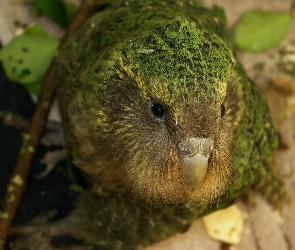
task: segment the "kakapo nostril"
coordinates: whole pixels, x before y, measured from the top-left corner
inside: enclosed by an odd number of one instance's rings
[[[195,138],[190,138],[184,141],[181,141],[178,145],[178,147],[181,159],[182,158],[189,157],[198,154],[205,156],[203,157],[209,158],[214,146],[214,141],[210,138],[205,138],[197,137]]]

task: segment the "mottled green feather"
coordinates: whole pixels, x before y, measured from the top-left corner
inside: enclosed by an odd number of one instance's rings
[[[193,100],[196,105],[200,103],[202,99],[218,103],[222,103],[224,99],[226,90],[226,82],[231,72],[225,70],[226,66],[234,63],[231,52],[228,47],[219,37],[214,34],[210,34],[207,30],[201,29],[195,24],[183,18],[176,18],[176,20],[158,28],[156,31],[146,33],[144,36],[130,41],[123,49],[124,58],[123,67],[126,67],[128,71],[137,72],[132,74],[136,79],[139,79],[139,87],[142,91],[145,98],[148,98],[149,92],[157,94],[164,103],[168,103],[172,100],[176,100],[185,95],[186,102],[190,100],[190,96],[195,95]],[[168,91],[174,95],[167,95]],[[168,98],[163,100],[165,94]]]

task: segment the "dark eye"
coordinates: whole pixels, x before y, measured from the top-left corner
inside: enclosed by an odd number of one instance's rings
[[[221,116],[222,118],[225,114],[225,107],[222,103],[221,108]]]
[[[157,103],[155,103],[151,106],[151,110],[153,114],[157,117],[161,117],[159,118],[163,117],[165,112],[164,113],[164,108],[161,104]]]

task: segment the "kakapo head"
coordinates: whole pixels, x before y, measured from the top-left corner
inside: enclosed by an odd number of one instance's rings
[[[109,182],[124,189],[134,199],[150,203],[162,203],[177,204],[188,201],[199,203],[212,201],[225,192],[232,181],[234,172],[231,166],[232,159],[231,152],[235,130],[238,120],[239,102],[237,80],[234,69],[235,61],[229,45],[218,35],[198,24],[185,18],[178,17],[171,20],[118,41],[100,53],[100,60],[91,59],[83,69],[79,78],[86,83],[77,92],[75,104],[69,106],[77,112],[75,129],[71,128],[71,136],[85,139],[75,139],[74,156],[77,165],[94,177],[94,181],[101,183]]]

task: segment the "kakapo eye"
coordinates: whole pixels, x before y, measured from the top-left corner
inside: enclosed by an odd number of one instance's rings
[[[162,118],[164,116],[165,112],[163,105],[159,103],[153,103],[151,107],[151,110],[154,116]]]
[[[225,110],[226,112],[225,107],[223,103],[221,106],[221,116],[222,118],[225,114]]]

